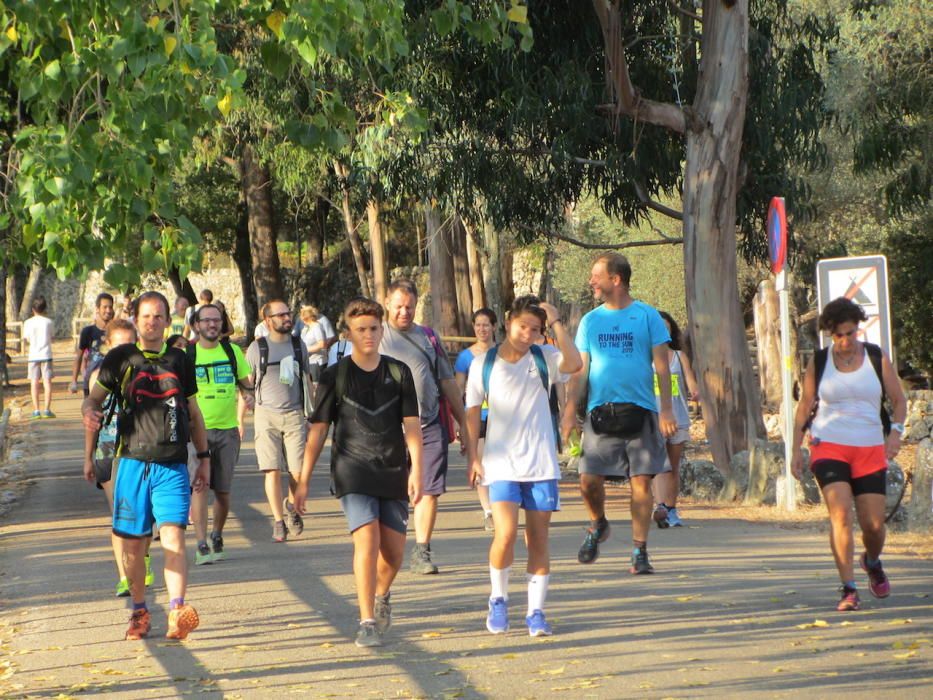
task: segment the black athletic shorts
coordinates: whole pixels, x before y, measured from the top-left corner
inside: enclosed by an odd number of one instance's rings
[[[849,483],[854,497],[864,494],[886,494],[886,481],[887,467],[858,478],[852,478],[850,465],[841,461],[824,459],[816,462],[811,466],[811,470],[821,489],[830,483],[843,482]]]

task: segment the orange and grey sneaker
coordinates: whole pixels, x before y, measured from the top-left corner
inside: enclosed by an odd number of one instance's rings
[[[129,621],[129,626],[125,635],[125,640],[139,640],[146,637],[150,631],[151,623],[151,617],[149,611],[145,608],[137,610],[134,610]]]
[[[191,631],[198,627],[199,623],[199,617],[197,612],[191,605],[185,604],[177,608],[173,609],[169,612],[168,623],[168,630],[166,634],[166,639],[171,639],[184,640]]]
[[[855,611],[860,609],[860,601],[858,593],[856,589],[844,586],[840,588],[841,598],[836,609],[840,612]]]

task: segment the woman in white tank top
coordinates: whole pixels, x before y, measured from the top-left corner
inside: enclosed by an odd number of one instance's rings
[[[890,361],[878,347],[858,340],[859,322],[868,320],[861,307],[845,297],[828,303],[819,318],[819,328],[832,334],[833,343],[828,349],[820,350],[808,367],[803,382],[803,395],[797,407],[794,434],[792,471],[799,480],[803,472],[802,438],[809,427],[810,435],[811,470],[820,486],[830,519],[830,544],[842,585],[837,611],[859,610],[860,601],[854,577],[853,501],[861,530],[865,550],[860,558],[860,567],[868,573],[870,593],[878,598],[886,598],[891,590],[880,559],[885,539],[885,494],[887,461],[898,454],[906,411],[906,398]],[[894,417],[889,435],[885,438],[881,414],[883,392],[891,401]],[[821,377],[817,378],[818,366],[822,368]]]

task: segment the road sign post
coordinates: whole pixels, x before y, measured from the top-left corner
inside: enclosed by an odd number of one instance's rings
[[[776,276],[775,285],[779,295],[781,332],[782,374],[782,414],[783,422],[785,467],[784,476],[784,502],[786,510],[793,512],[796,508],[796,492],[795,481],[791,472],[794,419],[792,392],[793,378],[792,374],[793,362],[790,328],[789,287],[785,268],[787,244],[787,229],[784,197],[775,197],[771,199],[767,220],[767,229],[771,270]]]

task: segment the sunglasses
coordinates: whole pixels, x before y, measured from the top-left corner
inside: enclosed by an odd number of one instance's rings
[[[293,312],[289,311],[284,311],[278,313],[270,314],[267,316],[268,318],[285,317],[291,317]]]

